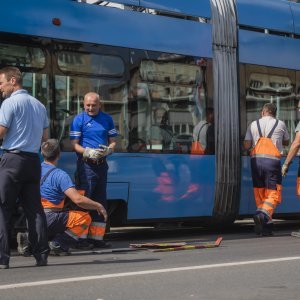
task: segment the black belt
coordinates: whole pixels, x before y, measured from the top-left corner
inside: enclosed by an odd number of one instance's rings
[[[79,158],[82,160],[86,163],[94,165],[100,165],[106,162],[106,159],[102,158],[104,159],[93,160],[95,159],[83,158]]]
[[[3,149],[4,152],[7,153],[20,154],[32,156],[37,156],[38,154],[36,153],[23,151],[15,149],[9,150]]]

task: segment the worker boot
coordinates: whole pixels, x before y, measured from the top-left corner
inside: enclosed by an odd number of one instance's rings
[[[112,244],[104,241],[102,240],[95,240],[89,239],[88,241],[92,243],[93,244],[95,248],[111,248],[112,246]]]
[[[86,239],[80,239],[75,243],[74,247],[75,249],[84,250],[90,250],[94,248],[94,247],[93,243],[89,243]]]
[[[25,256],[23,257],[28,257],[32,255],[31,245],[30,244],[28,238],[28,233],[18,232],[17,235],[17,243],[18,245],[17,250],[19,254]]]
[[[270,217],[265,214],[262,212],[258,211],[253,217],[255,224],[255,233],[260,236],[269,236],[273,235],[273,223],[270,218]]]
[[[57,241],[50,241],[49,243],[50,251],[50,255],[55,256],[67,256],[71,255],[71,252],[69,252],[69,249],[66,249],[61,246]]]
[[[264,225],[262,233],[263,236],[273,236],[273,231],[274,223],[271,221],[267,222],[269,223],[264,224]]]
[[[255,230],[256,235],[262,235],[264,223],[264,217],[263,213],[259,212],[257,212],[253,217],[253,218],[255,225],[254,232]]]
[[[35,256],[36,260],[36,266],[40,267],[45,266],[49,265],[48,264],[48,259],[47,261],[48,256],[48,253],[42,253],[44,254],[40,254]]]

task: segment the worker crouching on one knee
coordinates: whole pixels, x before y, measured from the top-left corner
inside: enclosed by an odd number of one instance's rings
[[[277,107],[272,103],[268,103],[263,106],[260,119],[252,122],[247,130],[244,142],[244,148],[248,150],[253,147],[250,154],[251,158],[251,168],[254,192],[257,210],[253,217],[255,224],[255,231],[257,235],[272,235],[273,222],[272,221],[272,216],[277,206],[281,201],[282,178],[281,171],[281,156],[283,149],[283,145],[289,145],[289,135],[284,122],[276,119]]]
[[[74,246],[79,239],[86,239],[91,223],[91,216],[87,210],[94,210],[106,220],[107,218],[107,213],[105,209],[101,204],[90,199],[82,195],[81,191],[76,190],[70,176],[64,171],[56,167],[60,156],[60,150],[58,141],[54,139],[50,139],[42,144],[41,151],[44,161],[42,164],[42,172],[40,185],[41,187],[41,200],[46,215],[49,239],[50,239],[49,245],[51,250],[50,254],[59,255],[69,255],[69,248]],[[18,234],[18,240],[19,244],[18,248],[19,252],[25,252],[26,248],[24,235]],[[78,208],[78,210],[73,210],[65,209],[65,200],[67,196]]]

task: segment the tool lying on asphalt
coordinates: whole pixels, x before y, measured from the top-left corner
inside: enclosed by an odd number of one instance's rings
[[[149,250],[152,252],[167,252],[171,251],[190,250],[197,249],[212,248],[219,247],[220,243],[221,245],[222,237],[219,237],[215,242],[211,243],[212,242],[198,244],[186,245],[177,247],[173,247],[160,249],[155,249]]]
[[[72,255],[93,254],[103,254],[118,253],[122,253],[140,251],[163,252],[173,251],[197,249],[212,248],[218,247],[221,243],[223,237],[218,237],[215,242],[201,242],[197,241],[189,242],[175,242],[167,243],[169,242],[159,243],[154,243],[134,244],[130,244],[130,248],[115,248],[102,250],[98,250],[92,249],[93,250],[75,251],[71,251]]]
[[[135,244],[130,244],[130,248],[131,247],[138,249],[147,249],[151,251],[152,252],[166,252],[171,251],[188,250],[197,249],[212,248],[217,247],[221,244],[222,238],[223,237],[218,237],[216,241],[214,242],[193,242],[187,243],[189,242],[173,243],[155,243]]]
[[[164,242],[162,243],[150,243],[134,244],[130,244],[130,247],[135,248],[141,248],[148,249],[157,248],[161,248],[178,247],[187,245],[187,242]]]
[[[300,237],[300,231],[296,231],[298,232],[291,232],[291,236],[296,237]]]

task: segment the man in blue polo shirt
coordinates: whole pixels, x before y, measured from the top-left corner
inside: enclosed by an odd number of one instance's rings
[[[70,133],[70,137],[72,145],[78,156],[77,165],[77,183],[76,188],[80,190],[85,190],[86,196],[95,201],[101,203],[107,210],[107,201],[106,190],[108,165],[105,157],[113,153],[116,143],[114,137],[116,137],[117,133],[111,116],[101,111],[101,106],[100,97],[97,93],[91,92],[85,95],[84,100],[84,111],[75,117],[72,123]],[[96,247],[106,247],[107,245],[103,240],[106,227],[106,223],[102,217],[91,210],[92,222],[90,226],[88,237],[89,241]]]
[[[46,140],[48,135],[48,120],[45,106],[40,101],[29,95],[27,91],[22,88],[22,75],[19,69],[14,67],[7,67],[0,70],[0,91],[5,99],[0,110],[0,139],[3,138],[2,148],[4,152],[0,162],[0,265],[0,269],[5,269],[9,268],[10,253],[9,241],[10,223],[13,210],[18,198],[24,210],[28,224],[29,238],[37,266],[46,266],[49,250],[45,215],[40,200],[40,178],[41,170],[40,161],[38,153],[42,140]]]
[[[106,211],[102,205],[82,195],[80,191],[76,190],[70,177],[63,169],[56,168],[60,157],[60,149],[58,140],[54,139],[50,139],[42,143],[41,150],[44,161],[42,164],[42,171],[40,184],[41,186],[41,201],[46,215],[49,239],[51,240],[49,244],[51,250],[50,254],[60,256],[69,254],[69,248],[74,246],[76,242],[80,238],[86,239],[91,221],[91,218],[86,209],[92,210],[106,219],[107,215]],[[27,233],[18,233],[17,237],[18,245],[18,252],[25,256],[30,256],[30,243],[27,242]],[[65,208],[65,202],[66,196],[72,202],[84,210],[76,210]]]

